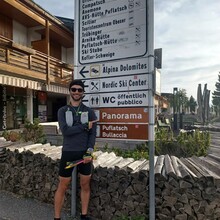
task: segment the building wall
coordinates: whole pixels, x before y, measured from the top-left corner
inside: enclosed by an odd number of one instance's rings
[[[41,40],[41,35],[35,31],[40,27],[36,27],[38,28],[35,27],[33,28],[29,28],[28,30],[28,34],[27,39],[28,37],[28,42],[27,46],[30,46],[31,48],[31,43],[32,41],[36,41]]]
[[[5,117],[5,124],[7,121],[7,127],[0,123],[0,130],[19,128],[26,118],[32,122],[34,117],[39,117],[43,119],[47,118],[50,121],[57,120],[57,110],[60,105],[66,104],[66,86],[62,82],[60,83],[61,76],[59,76],[60,60],[68,64],[73,64],[73,48],[67,48],[61,45],[62,44],[71,46],[71,37],[66,41],[62,36],[66,34],[68,35],[62,28],[58,28],[59,31],[54,31],[50,33],[51,39],[58,39],[57,41],[53,40],[50,41],[50,55],[57,59],[51,59],[55,62],[51,64],[51,70],[58,68],[57,72],[54,71],[55,76],[60,79],[57,80],[48,85],[44,84],[35,77],[26,74],[20,75],[13,70],[2,71],[0,67],[0,103],[4,102],[4,106],[5,111],[4,115],[1,115],[1,118]],[[30,22],[31,21],[19,20],[19,16],[15,16],[9,13],[7,15],[3,15],[3,10],[0,6],[0,36],[6,41],[5,45],[12,51],[11,45],[16,53],[14,56],[17,63],[22,63],[17,67],[27,69],[29,64],[29,59],[31,64],[36,63],[42,66],[44,65],[46,69],[42,68],[38,70],[43,70],[41,74],[45,74],[44,70],[47,70],[47,64],[40,59],[45,56],[39,56],[38,59],[28,54],[36,51],[28,49],[31,48],[46,53],[47,53],[47,43],[44,36],[45,32],[44,31],[46,27],[36,23],[33,23],[34,27],[29,28]],[[39,108],[43,114],[42,105],[36,96],[40,92],[45,92],[47,96],[46,110],[48,115],[44,117],[46,115],[40,115]],[[11,63],[7,63],[3,53],[2,52],[3,69],[5,65],[11,65]],[[65,77],[69,75],[71,79],[71,69],[66,68]],[[12,4],[8,4],[9,10],[15,10]],[[11,44],[11,42],[3,38],[7,38],[17,44]],[[34,41],[36,43],[36,47],[32,47]],[[5,102],[3,99],[4,90],[5,92]],[[22,50],[20,57],[16,57],[20,52]],[[35,69],[29,69],[35,74]],[[32,86],[39,83],[39,87]],[[12,57],[14,52],[9,54]],[[41,53],[36,52],[37,56]],[[17,66],[12,63],[13,67]],[[28,7],[27,9],[27,17],[28,15]],[[26,13],[20,11],[18,13]],[[59,37],[64,40],[59,40]],[[47,19],[46,14],[45,15],[45,19]],[[58,24],[52,24],[55,26]]]
[[[61,52],[62,56],[60,57],[62,57],[62,61],[65,62],[66,62],[67,58],[67,49],[62,46],[61,48]]]
[[[12,39],[12,24],[13,26],[11,19],[10,19],[7,17],[1,14],[0,15],[0,35],[1,35],[9,39]]]
[[[13,21],[13,41],[19,44],[26,46],[28,45],[28,41],[27,36],[28,31],[27,28],[23,25],[19,23],[14,20]]]
[[[67,51],[67,57],[66,62],[72,64],[73,66],[74,62],[74,49],[72,48],[68,48]]]
[[[40,41],[42,36],[35,31],[40,27],[34,28],[28,28],[23,25],[20,23],[14,20],[13,21],[13,31],[12,29],[13,35],[13,41],[19,44],[29,47],[31,47],[31,42],[36,41]],[[51,56],[56,57],[56,58],[61,60],[64,62],[71,64],[73,64],[73,59],[74,55],[73,48],[66,48],[60,45],[56,44],[56,42],[51,42]]]

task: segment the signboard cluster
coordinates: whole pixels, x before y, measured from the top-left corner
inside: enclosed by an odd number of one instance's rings
[[[83,100],[85,104],[95,109],[99,121],[98,123],[97,138],[129,140],[148,140],[148,91],[149,87],[148,70],[147,45],[147,13],[146,6],[147,2],[144,0],[83,0],[81,1],[76,1],[76,18],[75,22],[76,28],[75,51],[75,78],[82,79],[85,85],[85,96]]]
[[[146,35],[146,9],[146,0],[118,0],[114,1],[106,0],[93,0],[89,1],[83,0],[85,1],[79,1],[79,24],[78,37],[80,40],[78,55],[79,63],[84,64],[88,64],[119,59],[144,56],[146,53]]]

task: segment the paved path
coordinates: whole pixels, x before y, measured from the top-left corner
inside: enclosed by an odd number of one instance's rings
[[[220,123],[216,123],[215,122],[214,127],[218,129],[218,131],[214,130],[213,132],[212,130],[210,131],[211,139],[210,150],[209,148],[208,154],[213,154],[219,157],[220,157],[220,130],[219,132],[220,128]]]
[[[213,131],[210,132],[211,136],[211,144],[209,149],[208,154],[213,154],[219,157],[220,157],[220,132],[211,132]]]
[[[53,215],[53,205],[51,204],[42,203],[38,201],[33,199],[25,198],[21,197],[5,191],[0,191],[0,220],[53,220],[54,216]],[[75,219],[70,217],[70,213],[67,212],[63,213],[62,220],[68,220]]]

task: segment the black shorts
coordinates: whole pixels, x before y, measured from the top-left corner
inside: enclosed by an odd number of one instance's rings
[[[84,154],[85,154],[85,151],[62,151],[62,153],[60,163],[59,172],[59,176],[64,177],[71,177],[74,166],[73,168],[65,169],[66,165],[67,167],[67,162],[71,162],[73,161],[82,159]],[[92,174],[93,166],[92,162],[88,163],[85,163],[87,164],[82,163],[76,166],[79,173],[83,175],[90,175]]]

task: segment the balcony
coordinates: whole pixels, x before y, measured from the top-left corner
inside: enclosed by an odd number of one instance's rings
[[[9,39],[8,39],[0,35],[0,69],[3,74],[8,75],[19,77],[21,78],[34,80],[46,84],[52,84],[62,86],[66,86],[71,81],[73,74],[73,66],[63,62],[62,61],[33,49],[15,43]]]

